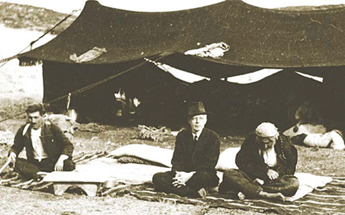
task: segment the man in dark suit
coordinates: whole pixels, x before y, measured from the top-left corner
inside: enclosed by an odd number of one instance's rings
[[[157,191],[161,191],[169,193],[174,193],[181,196],[196,197],[196,198],[200,197],[204,198],[206,195],[206,188],[211,187],[216,187],[218,184],[219,178],[217,177],[215,167],[219,158],[220,144],[219,136],[212,130],[205,128],[205,124],[207,123],[207,113],[202,102],[193,102],[188,108],[188,120],[189,128],[180,131],[176,138],[175,147],[172,160],[172,170],[164,173],[158,173],[153,176],[153,182]]]
[[[294,146],[290,143],[287,137],[279,133],[277,128],[272,123],[264,122],[257,127],[254,133],[249,134],[242,145],[241,148],[236,157],[236,163],[239,169],[234,169],[226,171],[223,176],[223,181],[220,185],[219,192],[224,195],[229,195],[233,197],[237,194],[240,199],[249,198],[264,198],[280,200],[285,200],[287,196],[291,196],[295,194],[298,189],[299,185],[298,179],[294,176],[297,162],[297,151]]]
[[[70,171],[74,169],[75,165],[71,159],[74,147],[67,137],[63,133],[58,126],[44,119],[45,108],[40,104],[29,105],[26,111],[27,115],[27,123],[19,128],[15,136],[13,145],[10,150],[8,158],[12,165],[15,171],[19,173],[22,177],[30,179],[38,177],[36,173],[40,171],[44,172],[61,171]],[[18,158],[19,153],[25,148],[26,150],[26,155],[27,159]]]

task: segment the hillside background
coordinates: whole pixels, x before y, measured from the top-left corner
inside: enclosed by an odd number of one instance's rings
[[[45,32],[49,30],[55,25],[67,16],[67,14],[56,12],[52,10],[27,5],[23,5],[5,2],[0,2],[0,14],[1,24],[8,28],[20,29],[24,29],[28,30],[33,31]],[[72,16],[61,24],[51,31],[51,34],[56,35],[63,31],[65,29],[75,20],[76,16]]]
[[[0,60],[7,58],[22,52],[29,51],[31,42],[36,40],[67,16],[67,14],[61,13],[46,9],[30,6],[4,2],[0,2],[0,29],[1,33],[0,48]],[[17,58],[9,61],[0,63],[0,120],[14,116],[23,111],[23,108],[29,103],[42,101],[43,95],[42,65],[24,67],[20,67]],[[71,16],[65,21],[33,45],[33,49],[53,39],[58,34],[68,27],[76,18],[76,16]]]

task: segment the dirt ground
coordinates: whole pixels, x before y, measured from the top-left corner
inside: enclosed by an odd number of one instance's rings
[[[89,197],[84,194],[76,194],[66,193],[62,196],[56,196],[52,194],[36,191],[28,191],[12,188],[0,186],[0,191],[1,201],[0,208],[1,214],[78,214],[82,215],[89,214],[153,214],[151,215],[160,214],[214,214],[218,215],[223,214],[259,214],[248,211],[223,209],[224,208],[209,208],[206,206],[195,206],[183,204],[176,204],[164,202],[148,202],[140,200],[130,196],[114,197]],[[156,142],[149,140],[144,140],[138,139],[139,129],[135,127],[100,126],[103,131],[98,132],[78,131],[74,136],[75,153],[84,152],[111,151],[123,145],[138,143],[142,143],[169,148],[173,148],[175,139],[173,135],[166,135],[162,141]],[[343,162],[345,154],[344,151],[337,151],[329,149],[323,149],[298,147],[299,159],[297,168],[297,172],[304,172],[328,176],[344,176],[343,170],[345,166]],[[239,146],[245,137],[221,136],[221,152],[228,147]],[[1,124],[3,128],[7,128],[14,133],[23,122],[22,118],[21,120],[9,120]],[[5,162],[8,150],[10,146],[6,144],[0,145],[0,161],[2,165]]]

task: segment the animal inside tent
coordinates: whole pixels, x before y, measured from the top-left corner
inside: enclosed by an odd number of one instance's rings
[[[119,78],[135,70],[146,71],[141,67],[150,64],[144,58],[168,64],[177,68],[215,80],[258,70],[262,68],[278,68],[295,70],[321,73],[325,78],[325,83],[344,81],[345,49],[345,38],[342,33],[345,29],[345,7],[311,11],[296,11],[261,9],[236,0],[229,0],[220,3],[193,9],[169,12],[137,12],[106,7],[95,1],[87,1],[81,14],[67,29],[47,44],[18,56],[21,65],[28,65],[43,61],[44,91],[44,102],[58,101],[54,103],[58,109],[65,105],[60,98],[67,93],[72,92],[72,101],[71,106],[91,120],[98,121],[113,119],[114,112],[112,102],[114,88],[116,93],[124,82]],[[345,88],[340,84],[326,84],[328,94],[321,95],[328,98],[328,109],[334,113],[333,108],[337,111],[333,116],[340,124],[345,121],[345,117],[341,112],[345,107],[345,97],[336,92]],[[169,91],[170,96],[160,95],[177,107],[182,102],[179,96],[174,97]],[[159,107],[163,101],[152,99],[149,103],[154,107]],[[142,91],[141,88],[127,82],[127,89]],[[143,78],[147,85],[154,86],[155,83]],[[153,110],[146,116],[154,116],[158,108]],[[180,112],[169,110],[168,114],[163,112],[162,116]],[[162,107],[172,106],[164,103]],[[337,108],[332,105],[335,100]],[[98,82],[102,85],[92,85]],[[165,92],[171,88],[166,87]]]

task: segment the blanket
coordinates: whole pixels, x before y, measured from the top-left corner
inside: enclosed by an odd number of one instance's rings
[[[109,157],[117,158],[120,162],[127,163],[133,163],[150,164],[168,167],[172,167],[171,162],[173,151],[172,149],[167,149],[159,147],[142,144],[131,144],[119,148],[109,153]],[[217,170],[223,171],[237,167],[235,163],[235,156],[241,148],[239,147],[233,147],[225,150],[220,154],[218,162],[216,166]]]
[[[137,147],[133,146],[119,149],[109,153],[101,152],[84,154],[82,153],[77,155],[73,158],[77,165],[75,172],[85,173],[100,174],[108,178],[98,192],[98,196],[115,196],[130,195],[142,200],[151,201],[197,204],[210,207],[219,207],[248,210],[259,212],[272,212],[286,214],[313,214],[317,213],[326,214],[340,214],[343,210],[343,206],[345,203],[345,177],[334,177],[318,176],[307,173],[295,173],[300,182],[300,187],[296,194],[285,202],[277,202],[262,200],[251,200],[225,199],[216,192],[212,192],[204,199],[195,199],[182,197],[172,194],[167,194],[160,192],[155,192],[151,181],[153,174],[170,170],[169,164],[166,157],[171,151],[163,153],[164,149],[157,147],[141,145],[139,150],[126,150]],[[51,182],[41,181],[20,181],[18,178],[14,177],[8,179],[2,175],[0,185],[15,187],[28,190],[36,190],[53,193],[53,187]],[[222,153],[222,162],[219,163],[219,169],[223,162],[231,162],[223,165],[223,169],[233,167],[234,157],[239,149],[231,148]],[[142,158],[143,162],[133,163],[127,163],[119,162],[121,157],[128,157],[137,158],[133,161],[138,161]],[[155,154],[165,154],[163,163],[157,165],[152,165],[160,163],[160,157]],[[218,176],[222,178],[223,171],[218,170]],[[6,174],[13,176],[14,172]],[[153,162],[147,165],[146,162]],[[151,154],[154,150],[155,155]]]

